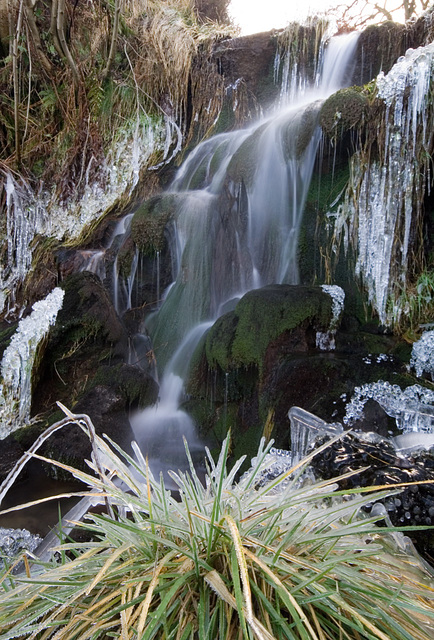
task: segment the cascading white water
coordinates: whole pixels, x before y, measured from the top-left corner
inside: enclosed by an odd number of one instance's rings
[[[159,363],[165,361],[158,405],[133,416],[131,422],[136,437],[143,449],[153,452],[149,456],[155,460],[155,449],[161,455],[168,442],[177,439],[179,448],[181,434],[193,438],[194,430],[191,420],[178,406],[182,398],[183,382],[192,353],[205,331],[221,313],[230,308],[231,302],[251,289],[274,283],[298,283],[297,256],[298,233],[320,138],[318,115],[322,100],[341,86],[357,42],[357,33],[332,39],[325,56],[322,70],[324,78],[308,97],[305,92],[296,103],[286,107],[275,116],[257,123],[249,129],[219,135],[198,146],[181,168],[170,190],[179,202],[174,226],[172,255],[176,256],[177,277],[167,294],[160,310],[150,319],[148,324]]]

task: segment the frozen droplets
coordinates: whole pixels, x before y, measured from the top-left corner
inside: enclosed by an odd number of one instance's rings
[[[434,392],[419,385],[412,385],[403,390],[398,386],[381,380],[377,382],[365,384],[361,387],[356,387],[351,402],[347,405],[344,423],[351,425],[363,416],[364,406],[369,399],[375,400],[389,416],[395,418],[397,426],[405,433],[413,432],[426,433],[434,433]]]

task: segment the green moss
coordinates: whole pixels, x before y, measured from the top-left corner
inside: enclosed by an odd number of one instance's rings
[[[133,217],[131,227],[131,236],[134,242],[141,252],[149,256],[153,256],[158,251],[163,249],[165,241],[164,233],[167,223],[175,214],[177,202],[177,197],[173,194],[165,194],[167,195],[157,196],[147,201],[138,208]]]
[[[315,324],[319,328],[326,329],[330,323],[331,315],[331,298],[320,289],[313,288],[281,285],[274,285],[258,290],[254,290],[245,295],[238,304],[235,311],[238,318],[238,322],[232,349],[232,357],[234,362],[239,365],[248,365],[254,363],[261,369],[267,346],[284,332],[289,331],[307,322]]]
[[[368,98],[363,94],[361,89],[352,87],[340,90],[330,96],[324,103],[321,108],[320,119],[321,126],[326,135],[332,139],[341,137],[347,131],[354,128],[361,123],[368,107]]]
[[[213,326],[205,343],[205,353],[210,367],[214,369],[218,365],[223,371],[227,371],[231,367],[232,351],[232,346],[238,321],[238,318],[234,311],[226,314],[220,317]]]
[[[209,365],[213,368],[217,365],[226,371],[230,368],[255,366],[262,370],[264,357],[268,346],[284,333],[303,325],[325,330],[329,325],[331,317],[331,298],[319,288],[284,285],[273,285],[257,290],[250,291],[239,302],[234,311],[220,318],[210,330],[206,340],[206,354]]]
[[[134,258],[135,252],[134,245],[131,241],[122,246],[119,251],[117,257],[117,261],[120,275],[125,278],[128,278],[131,272],[132,263]]]

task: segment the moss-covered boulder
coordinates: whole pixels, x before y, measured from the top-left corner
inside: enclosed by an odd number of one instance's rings
[[[320,123],[323,130],[326,135],[331,138],[341,137],[344,133],[362,123],[365,114],[369,105],[368,99],[359,88],[347,88],[340,90],[333,94],[323,103],[320,114]]]
[[[255,365],[259,370],[263,368],[267,351],[274,342],[283,337],[292,347],[306,350],[315,344],[315,331],[326,331],[332,318],[331,305],[331,297],[319,287],[305,287],[290,285],[271,285],[266,287],[248,292],[238,303],[234,311],[221,317],[210,330],[207,336],[205,348],[208,365],[212,368],[219,367],[224,371],[243,366]],[[302,328],[302,333],[296,335],[297,348],[292,333],[298,327]]]
[[[141,205],[136,211],[133,217],[131,225],[131,235],[132,239],[141,252],[147,255],[153,256],[158,251],[163,249],[165,242],[165,228],[169,220],[174,216],[179,198],[174,194],[166,194],[159,196],[155,196]]]

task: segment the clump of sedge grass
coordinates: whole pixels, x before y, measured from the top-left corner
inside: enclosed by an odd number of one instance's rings
[[[88,514],[81,526],[92,534],[91,542],[61,542],[49,563],[26,558],[27,574],[14,575],[11,569],[0,578],[4,590],[0,598],[0,639],[5,640],[14,637],[79,640],[105,638],[177,640],[255,639],[318,640],[426,640],[434,634],[433,579],[414,556],[406,554],[395,544],[392,531],[375,527],[377,518],[362,516],[359,510],[369,502],[394,492],[388,489],[339,492],[335,481],[300,483],[300,473],[310,457],[279,478],[261,484],[263,461],[268,449],[262,442],[250,474],[235,482],[242,460],[227,470],[229,442],[225,440],[217,464],[208,453],[206,478],[201,482],[190,459],[190,473],[171,473],[179,489],[179,500],[166,489],[163,479],[155,479],[136,446],[136,459],[95,435],[89,421],[78,420],[83,428],[89,428],[94,452],[91,465],[96,476],[69,469],[107,503],[107,514]]]

